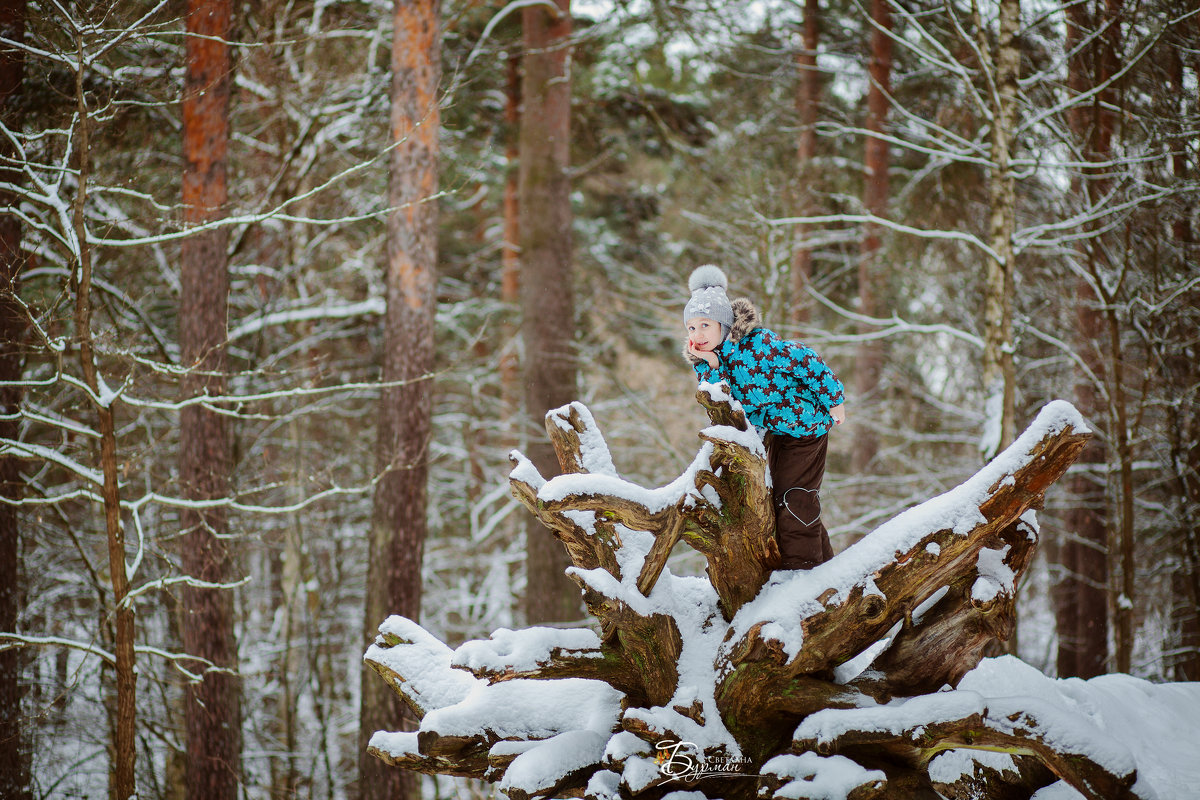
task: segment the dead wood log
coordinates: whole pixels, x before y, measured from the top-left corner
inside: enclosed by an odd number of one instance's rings
[[[665,486],[649,490],[620,478],[592,415],[578,403],[550,412],[546,426],[564,474],[547,479],[517,452],[510,478],[513,494],[564,543],[573,562],[570,570],[599,629],[502,631],[452,651],[409,621],[390,620],[365,659],[419,712],[421,727],[415,734],[381,734],[373,753],[406,769],[486,777],[513,800],[573,794],[596,798],[658,798],[681,786],[662,760],[664,747],[690,747],[694,792],[730,800],[794,796],[820,785],[823,796],[857,798],[937,797],[928,761],[948,748],[983,747],[1014,753],[1025,770],[979,769],[972,777],[1018,797],[1049,770],[1086,793],[1129,792],[1133,773],[1117,759],[1108,764],[1040,735],[1042,721],[995,698],[957,716],[945,714],[946,692],[979,662],[984,646],[1011,633],[1016,583],[1029,564],[1038,538],[1033,510],[1083,447],[1089,433],[1068,404],[1051,404],[1013,446],[962,486],[898,516],[831,561],[808,572],[779,571],[765,452],[741,409],[721,387],[703,386],[696,396],[714,424],[700,433],[701,448],[687,471]],[[937,702],[908,726],[871,727],[853,714],[928,698]],[[679,541],[706,558],[706,577],[675,576],[665,565]]]
[[[936,754],[951,748],[986,750],[1035,757],[1052,772],[1090,800],[1135,800],[1132,789],[1138,773],[1127,753],[1119,746],[1106,764],[1095,755],[1103,749],[1093,744],[1102,733],[1088,729],[1081,738],[1055,709],[1041,709],[1033,698],[985,699],[974,692],[963,692],[961,699],[937,695],[917,697],[890,713],[872,708],[870,715],[841,710],[835,722],[824,711],[814,715],[800,725],[793,743],[793,751],[851,755],[857,751],[875,755],[885,752],[916,767],[925,767]],[[965,708],[961,715],[947,718],[944,710],[954,703]],[[925,713],[915,706],[923,703],[938,710]],[[866,718],[860,725],[853,720]],[[914,720],[907,724],[895,720]]]
[[[1041,505],[1045,490],[1067,470],[1091,436],[1081,423],[1060,425],[1037,437],[1025,436],[997,460],[953,492],[904,513],[847,551],[875,549],[892,541],[899,545],[890,558],[883,552],[880,567],[858,577],[847,592],[842,581],[834,581],[815,597],[797,596],[795,626],[804,646],[788,654],[767,632],[776,618],[757,619],[748,614],[744,632],[729,649],[730,666],[766,659],[779,663],[786,674],[821,673],[849,660],[901,622],[944,587],[959,583],[959,614],[997,617],[1004,609],[1003,598],[1014,594],[1015,580],[1028,564],[1036,538],[1029,525],[1014,535],[1022,514]],[[932,678],[948,684],[974,665],[966,651],[965,660],[946,665],[934,672]],[[826,572],[834,579],[839,558],[814,570],[811,578],[819,582]],[[991,557],[980,570],[982,550],[999,554],[1000,564]],[[898,676],[890,688],[897,694],[908,688]],[[1005,633],[1006,625],[1000,620],[990,623],[997,633]],[[773,587],[772,595],[789,593],[791,586]],[[801,606],[813,599],[818,607],[811,612]],[[775,609],[774,596],[763,604]],[[913,637],[911,624],[903,638]],[[903,650],[916,656],[911,645]]]

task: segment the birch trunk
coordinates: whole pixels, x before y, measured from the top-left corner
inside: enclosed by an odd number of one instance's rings
[[[987,260],[985,275],[983,384],[987,399],[988,431],[981,445],[985,460],[1009,445],[1015,436],[1015,375],[1013,357],[1014,346],[1012,325],[1015,259],[1013,240],[1015,230],[1016,196],[1015,179],[1010,166],[1015,143],[1020,53],[1017,35],[1020,13],[1020,0],[1000,0],[998,33],[991,67],[991,162],[988,189],[991,212],[989,224],[989,243],[995,255]]]
[[[869,66],[870,80],[867,97],[866,141],[864,161],[866,173],[863,200],[865,210],[873,216],[886,217],[889,192],[890,147],[883,137],[888,113],[892,59],[892,18],[888,0],[871,0],[871,58]],[[868,223],[865,227],[858,270],[859,314],[868,317],[878,316],[885,283],[879,256],[882,244],[878,225]],[[883,346],[879,340],[864,338],[857,347],[855,382],[856,394],[855,403],[862,406],[876,401],[884,359]],[[867,473],[878,449],[878,433],[868,425],[870,415],[859,413],[852,462],[855,473]],[[859,325],[859,334],[868,334],[872,329],[869,324]]]

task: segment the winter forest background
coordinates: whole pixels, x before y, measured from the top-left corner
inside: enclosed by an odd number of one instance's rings
[[[1042,548],[1022,592],[1015,654],[1048,675],[1085,677],[1116,670],[1155,680],[1200,680],[1200,214],[1200,16],[1191,0],[880,0],[528,2],[329,0],[2,1],[0,5],[0,632],[0,796],[18,798],[129,797],[367,797],[414,788],[363,754],[363,735],[398,726],[399,703],[361,661],[375,628],[389,612],[410,615],[451,645],[501,627],[584,619],[553,539],[508,494],[509,450],[552,461],[540,423],[545,410],[579,398],[596,413],[623,474],[652,487],[686,467],[704,417],[680,354],[686,274],[699,263],[719,263],[775,330],[814,346],[847,384],[849,423],[833,433],[823,509],[838,551],[901,509],[961,482],[1051,398],[1071,399],[1098,435],[1041,512]],[[426,778],[425,797],[487,796],[490,786]],[[693,575],[704,563],[681,551],[671,569]]]

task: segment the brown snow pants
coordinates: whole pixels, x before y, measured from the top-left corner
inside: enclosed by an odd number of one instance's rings
[[[833,553],[828,533],[822,521],[819,493],[826,465],[828,434],[801,438],[771,432],[767,441],[768,464],[772,478],[777,537],[782,558],[781,569],[809,569],[832,558]]]

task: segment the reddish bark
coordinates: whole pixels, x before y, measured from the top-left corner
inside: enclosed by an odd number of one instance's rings
[[[1072,478],[1071,487],[1076,497],[1066,520],[1065,540],[1060,548],[1061,579],[1055,594],[1055,609],[1059,640],[1058,671],[1060,676],[1091,677],[1106,670],[1108,653],[1108,526],[1103,467],[1107,460],[1106,447],[1097,440],[1084,453],[1080,462],[1093,468]],[[1075,401],[1081,413],[1093,420],[1103,417],[1109,411],[1097,401],[1098,384],[1113,380],[1102,353],[1101,343],[1105,338],[1105,317],[1101,310],[1104,300],[1096,295],[1097,255],[1094,247],[1086,243],[1081,254],[1093,279],[1076,282],[1075,348],[1087,369],[1076,378]],[[1089,6],[1076,5],[1067,9],[1067,51],[1077,51],[1068,61],[1068,87],[1073,95],[1081,95],[1105,80],[1113,64],[1100,43],[1078,47],[1098,23]],[[1096,102],[1078,106],[1068,111],[1068,123],[1087,160],[1104,161],[1110,156],[1113,130],[1111,116],[1099,106],[1100,98],[1111,100],[1108,92],[1101,92]],[[1086,170],[1075,182],[1075,194],[1095,202],[1106,189],[1102,170]]]
[[[394,3],[391,60],[391,141],[387,235],[386,313],[384,323],[383,382],[377,425],[376,470],[379,477],[374,493],[363,635],[372,638],[378,625],[391,613],[419,619],[421,599],[421,568],[426,530],[426,490],[431,423],[437,236],[437,216],[440,53],[439,0]],[[359,797],[382,800],[418,796],[412,774],[384,768],[367,753],[367,741],[376,730],[395,730],[397,720],[410,719],[403,703],[364,671],[361,682]]]
[[[871,0],[871,56],[869,66],[870,83],[867,95],[866,137],[864,160],[866,174],[863,195],[864,211],[878,217],[886,217],[889,192],[889,177],[890,148],[887,141],[882,138],[888,113],[892,59],[892,19],[888,0]],[[865,226],[858,271],[859,302],[858,313],[870,317],[878,316],[883,283],[882,267],[878,257],[882,245],[878,226],[869,223]],[[871,401],[878,392],[883,363],[883,345],[877,340],[863,340],[857,348],[855,374],[856,404],[860,405]],[[878,436],[866,425],[860,425],[856,432],[852,466],[857,473],[866,471],[878,448]],[[860,334],[871,331],[869,326],[860,326]]]
[[[521,248],[525,407],[529,423],[540,427],[547,411],[570,403],[575,398],[576,372],[570,192],[569,174],[570,108],[571,87],[567,68],[571,31],[570,0],[554,0],[557,11],[550,11],[543,5],[528,6],[522,12],[524,47],[523,110],[520,129],[519,205]],[[570,563],[557,541],[532,520],[527,530],[526,589],[523,604],[528,623],[571,620],[581,615],[578,590],[563,572]],[[558,474],[558,461],[552,447],[541,441],[530,446],[528,456],[544,475]]]
[[[218,221],[226,214],[231,57],[228,41],[232,23],[231,0],[188,0],[185,85],[182,105],[184,165],[182,192],[184,220],[190,227]],[[227,385],[226,333],[229,284],[226,227],[218,227],[188,236],[182,245],[179,332],[182,363],[188,370],[181,384],[184,397],[224,395]],[[186,795],[197,800],[236,800],[240,776],[241,723],[240,686],[234,674],[209,671],[199,683],[188,686],[186,697]],[[180,478],[185,498],[195,501],[209,501],[229,496],[232,446],[229,418],[198,405],[189,405],[180,414]],[[229,590],[188,585],[183,592],[183,641],[186,652],[222,668],[237,670],[232,594]],[[220,583],[230,581],[234,565],[224,536],[229,530],[225,509],[218,506],[181,512],[183,572],[203,582]]]
[[[15,207],[17,200],[13,193],[0,190],[0,383],[8,384],[0,387],[0,438],[15,440],[20,436],[17,415],[24,392],[15,383],[21,380],[23,368],[22,346],[27,326],[25,314],[17,299],[24,260],[21,251],[22,227],[18,218],[6,210]],[[29,754],[21,723],[21,654],[17,647],[0,651],[0,797],[22,800],[31,796]],[[16,632],[22,605],[20,586],[20,534],[17,508],[7,502],[21,499],[24,483],[17,457],[0,456],[0,631]],[[0,46],[0,120],[7,129],[20,132],[23,118],[17,101],[21,97],[24,69],[24,52],[18,48]],[[0,37],[22,44],[27,14],[25,0],[0,1]],[[0,182],[21,185],[21,172],[6,165],[18,156],[7,137],[0,137]]]

